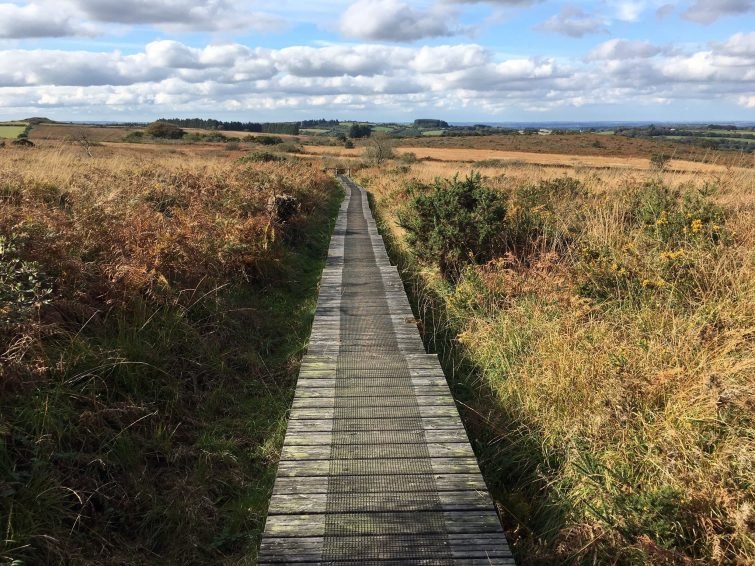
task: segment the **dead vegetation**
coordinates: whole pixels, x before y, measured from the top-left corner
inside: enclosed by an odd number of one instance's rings
[[[225,562],[253,557],[266,508],[298,357],[304,344],[336,197],[331,180],[305,163],[240,163],[225,156],[186,159],[166,151],[139,158],[85,153],[70,145],[30,150],[4,150],[0,156],[0,519],[5,537],[0,546],[1,562],[174,563]],[[283,218],[267,204],[283,195],[296,203]]]

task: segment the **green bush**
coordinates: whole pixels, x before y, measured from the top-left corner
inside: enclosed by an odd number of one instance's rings
[[[9,323],[26,321],[34,315],[42,305],[46,304],[52,291],[40,269],[38,263],[21,260],[18,256],[18,249],[14,239],[0,235],[0,325]]]
[[[285,161],[286,159],[284,156],[269,152],[251,152],[240,159],[240,162],[276,162]]]
[[[422,261],[437,262],[444,278],[456,280],[466,265],[482,263],[490,260],[498,250],[505,232],[506,205],[504,195],[484,186],[479,173],[472,173],[462,181],[456,176],[450,180],[436,180],[433,186],[415,184],[409,188],[410,202],[399,214],[400,225],[408,232],[408,241]]]
[[[263,135],[257,136],[252,138],[252,140],[262,145],[276,145],[284,143],[282,138],[278,136]]]
[[[170,139],[178,139],[182,138],[184,134],[184,130],[173,124],[165,122],[158,121],[150,124],[145,128],[145,134],[155,138]]]

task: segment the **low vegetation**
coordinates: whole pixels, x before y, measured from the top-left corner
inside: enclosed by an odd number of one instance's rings
[[[305,343],[338,196],[331,179],[306,164],[290,162],[285,165],[194,156],[190,161],[165,149],[138,156],[90,157],[67,145],[30,151],[7,148],[0,152],[0,523],[0,562],[11,564],[72,563],[253,563],[270,493],[299,357]],[[279,214],[277,202],[288,203],[285,214]]]
[[[751,169],[695,177],[662,172],[630,173],[583,169],[564,176],[546,168],[505,165],[470,175],[468,167],[456,178],[454,165],[425,164],[364,170],[359,174],[372,196],[383,227],[411,287],[428,343],[440,350],[487,481],[502,512],[510,541],[522,564],[745,564],[755,561],[755,490],[752,471],[755,467],[755,182]]]

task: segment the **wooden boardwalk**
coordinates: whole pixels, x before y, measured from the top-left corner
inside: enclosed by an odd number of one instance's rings
[[[259,564],[405,564],[514,565],[510,551],[437,357],[426,354],[397,269],[390,264],[382,239],[375,226],[364,191],[345,177],[340,178],[347,193],[339,214],[324,271],[308,352],[302,364],[259,556]]]

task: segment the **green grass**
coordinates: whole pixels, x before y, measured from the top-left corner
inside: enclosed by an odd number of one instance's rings
[[[0,124],[0,138],[10,139],[14,139],[26,129],[26,124]]]

